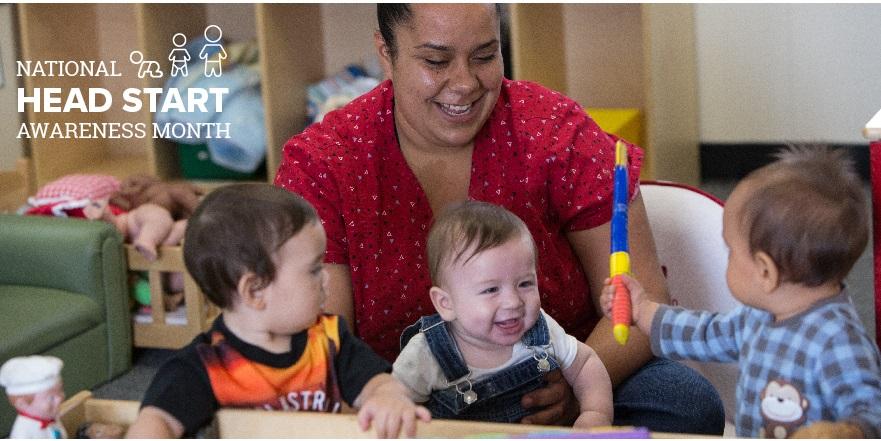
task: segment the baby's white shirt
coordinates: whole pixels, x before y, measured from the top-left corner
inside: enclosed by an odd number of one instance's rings
[[[411,338],[394,362],[392,375],[410,389],[414,402],[423,402],[428,401],[431,391],[449,388],[451,384],[447,381],[440,366],[434,357],[423,334],[419,332]],[[548,314],[541,310],[540,311],[546,322],[550,337],[550,347],[547,353],[555,358],[562,369],[568,368],[574,361],[577,354],[578,340],[573,336],[566,334],[565,330]],[[468,366],[472,374],[470,379],[474,381],[495,373],[533,356],[533,352],[519,340],[513,347],[511,358],[506,362],[494,368],[479,368]]]

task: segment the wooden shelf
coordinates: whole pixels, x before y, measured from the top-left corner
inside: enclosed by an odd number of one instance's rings
[[[150,174],[151,172],[146,154],[121,157],[110,157],[90,161],[79,169],[76,173],[95,174],[102,174],[111,175],[121,179],[134,174]]]
[[[642,178],[668,180],[697,185],[699,178],[699,145],[693,5],[653,4],[634,5],[620,4],[511,4],[510,9],[512,66],[514,78],[535,81],[573,97],[585,107],[637,108],[642,112],[642,146],[645,150]],[[599,105],[588,97],[580,97],[570,89],[604,92]],[[621,69],[611,69],[605,65],[622,59],[627,62]],[[588,61],[566,59],[567,54],[591,57]],[[596,29],[608,30],[605,34],[596,35]],[[586,66],[581,70],[573,70],[573,66]],[[627,40],[629,44],[619,44],[619,40]],[[627,78],[622,87],[621,77]]]
[[[16,163],[16,168],[12,171],[0,171],[0,213],[13,213],[26,202],[27,198],[33,191],[31,182],[30,161],[25,158],[19,158]]]
[[[325,75],[321,7],[314,4],[256,4],[259,49],[261,54],[273,54],[272,57],[261,57],[261,69],[263,73],[262,95],[265,110],[267,137],[267,167],[270,183],[281,161],[281,151],[285,141],[303,129],[307,125],[306,106],[306,87],[310,84],[321,80]]]
[[[163,79],[138,79],[132,75],[127,52],[137,49],[148,59],[158,61],[164,72],[171,70],[168,58],[176,32],[185,34],[190,42],[202,35],[209,19],[215,24],[219,12],[224,23],[253,23],[260,56],[262,100],[265,118],[267,181],[272,182],[284,142],[306,126],[306,87],[340,67],[327,64],[342,59],[358,60],[352,53],[351,37],[328,31],[327,27],[361,25],[358,38],[370,43],[375,17],[364,5],[275,4],[240,5],[229,9],[201,4],[18,4],[22,60],[116,60],[126,76],[117,79],[72,77],[25,77],[25,88],[48,87],[162,87]],[[695,184],[698,176],[697,121],[693,36],[694,19],[692,5],[649,5],[511,4],[510,13],[513,78],[533,80],[568,94],[572,85],[588,85],[590,90],[623,90],[619,93],[606,94],[600,105],[575,96],[586,107],[622,107],[640,109],[643,118],[642,145],[646,150],[645,178],[666,179]],[[174,142],[152,138],[124,140],[30,140],[37,187],[65,174],[88,170],[115,174],[132,172],[151,173],[163,179],[176,179],[182,176]],[[619,87],[622,70],[603,65],[581,68],[583,60],[567,60],[567,54],[581,54],[589,49],[590,57],[605,60],[623,58],[633,66],[627,72],[634,87]],[[86,122],[95,120],[95,114],[27,113],[28,122]],[[614,30],[610,38],[627,39],[627,45],[607,44],[587,34],[595,25]],[[124,115],[134,121],[150,124],[154,117],[145,109],[141,113]],[[106,117],[116,120],[123,117],[117,113]],[[109,159],[128,156],[135,159]]]
[[[254,183],[264,182],[262,181],[236,180],[190,180],[188,181],[204,190],[207,193],[224,186],[233,184]]]

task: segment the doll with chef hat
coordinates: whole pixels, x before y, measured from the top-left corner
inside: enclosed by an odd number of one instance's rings
[[[10,403],[16,410],[18,414],[10,433],[10,438],[66,438],[66,432],[57,420],[61,402],[65,399],[61,374],[63,363],[59,358],[51,356],[25,356],[10,359],[0,367],[0,384],[4,388]]]

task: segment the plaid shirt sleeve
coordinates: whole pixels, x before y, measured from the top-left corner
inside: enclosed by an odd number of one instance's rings
[[[816,372],[820,372],[823,378],[819,383],[824,403],[834,403],[836,420],[853,422],[861,428],[866,438],[878,438],[881,434],[881,367],[878,352],[871,341],[866,338],[863,333],[853,332],[839,332],[834,334],[824,346],[823,356],[817,358],[818,366]]]
[[[683,359],[700,361],[727,362],[737,362],[745,314],[744,308],[740,307],[726,314],[687,310],[682,308],[661,305],[652,320],[651,333],[651,343],[654,354],[672,359]]]

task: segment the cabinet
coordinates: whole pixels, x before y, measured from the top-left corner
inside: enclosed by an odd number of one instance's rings
[[[82,4],[56,5],[24,4],[19,6],[21,60],[115,60],[117,69],[122,76],[117,78],[24,76],[23,83],[30,97],[35,88],[55,87],[68,88],[103,87],[118,97],[126,87],[162,87],[164,79],[138,79],[136,67],[127,60],[132,49],[142,51],[145,60],[158,61],[164,73],[170,70],[169,53],[173,47],[172,38],[177,32],[187,35],[188,41],[202,34],[207,24],[211,6],[200,4],[139,4],[135,5],[103,4],[98,5]],[[234,8],[225,21],[253,21],[253,31],[262,55],[260,61],[267,147],[266,158],[270,181],[280,161],[283,142],[306,125],[306,85],[321,79],[325,73],[322,9],[327,9],[336,14],[348,12],[338,7],[328,8],[314,4],[255,4]],[[143,138],[117,139],[30,139],[30,147],[37,187],[67,173],[106,173],[122,177],[135,173],[152,173],[164,179],[180,178],[176,144],[163,139],[153,139],[149,134]],[[110,121],[151,124],[153,116],[145,106],[139,113],[125,113],[116,108],[100,114],[34,112],[32,106],[28,108],[27,119],[29,123],[80,123]],[[350,12],[363,15],[365,5],[353,5]]]
[[[26,4],[18,5],[21,60],[114,60],[121,77],[65,77],[25,76],[22,80],[27,92],[46,87],[74,88],[104,87],[117,97],[126,87],[161,87],[163,79],[138,79],[136,66],[128,61],[131,50],[141,50],[145,60],[158,60],[164,73],[170,70],[169,54],[175,33],[184,33],[190,42],[220,17],[227,23],[246,24],[259,44],[267,151],[267,181],[271,181],[281,158],[281,148],[285,140],[306,126],[306,86],[333,72],[372,48],[372,31],[375,27],[374,5],[268,4],[218,6],[202,4]],[[515,4],[509,6],[513,78],[534,80],[573,96],[586,107],[627,107],[643,109],[647,158],[644,178],[664,178],[695,184],[698,176],[696,98],[694,75],[693,14],[691,5],[601,5]],[[29,139],[35,186],[40,186],[62,175],[72,173],[106,173],[122,177],[135,173],[151,173],[168,180],[181,177],[175,143],[148,137],[121,139]],[[107,121],[151,124],[153,116],[145,107],[138,113],[126,113],[117,107],[101,114],[34,112],[32,106],[25,117],[29,123],[82,123]],[[619,84],[623,70],[600,69],[602,64],[580,68],[566,58],[587,51],[635,61],[625,69],[635,85]],[[582,37],[601,23],[611,30],[606,41]],[[576,90],[584,86],[607,96],[600,101],[580,97]],[[620,48],[619,41],[635,42],[635,49],[608,54]]]
[[[695,185],[699,183],[699,130],[693,5],[683,4],[533,4],[519,3],[510,5],[512,72],[514,78],[532,80],[564,92],[587,108],[635,108],[641,110],[645,156],[642,178],[671,180]]]

